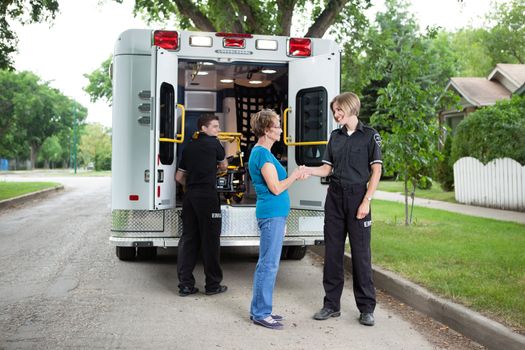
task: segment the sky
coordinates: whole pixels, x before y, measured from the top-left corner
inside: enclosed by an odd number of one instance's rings
[[[104,102],[91,103],[88,94],[83,91],[88,82],[83,75],[91,72],[98,68],[104,60],[108,58],[120,33],[131,28],[149,28],[147,24],[140,19],[134,18],[132,12],[134,0],[124,0],[121,5],[109,0],[60,0],[60,12],[52,23],[34,24],[24,26],[13,24],[19,39],[17,54],[13,56],[16,70],[20,71],[25,70],[32,71],[64,94],[76,100],[89,109],[87,122],[97,122],[109,127],[111,126],[111,107]],[[483,23],[481,17],[489,11],[491,0],[465,0],[461,3],[456,0],[411,0],[412,4],[411,10],[419,21],[420,26],[424,28],[429,25],[438,25],[448,30],[454,30],[470,25],[479,26]],[[374,12],[384,9],[383,0],[372,0],[374,7],[367,13],[372,19]]]

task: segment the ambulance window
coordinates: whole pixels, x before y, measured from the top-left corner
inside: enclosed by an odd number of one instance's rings
[[[300,90],[296,98],[297,117],[296,124],[296,141],[301,142],[326,141],[327,129],[327,112],[328,108],[327,93],[325,87],[317,87]],[[303,164],[309,166],[318,166],[323,165],[321,161],[326,147],[326,145],[315,145],[311,146],[304,146],[296,147],[296,156],[297,164]]]
[[[174,133],[175,109],[175,94],[173,86],[167,83],[162,83],[160,90],[160,118],[159,122],[160,132],[160,138],[165,138],[174,139],[175,137]],[[166,165],[171,165],[174,160],[174,143],[170,142],[160,142],[159,152],[160,162]]]

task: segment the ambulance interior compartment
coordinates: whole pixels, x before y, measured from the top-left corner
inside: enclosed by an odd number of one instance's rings
[[[189,59],[179,59],[177,97],[177,103],[185,106],[185,140],[176,149],[177,157],[173,157],[174,143],[161,143],[160,158],[177,162],[177,166],[182,152],[197,129],[197,120],[202,113],[212,113],[218,116],[222,132],[235,132],[242,133],[240,145],[246,172],[243,177],[245,189],[241,200],[234,201],[236,205],[255,205],[255,192],[248,175],[248,164],[249,153],[257,141],[250,129],[249,117],[263,108],[271,108],[279,115],[283,126],[284,111],[288,106],[288,64],[266,64],[247,62],[224,63],[220,62]],[[322,87],[300,90],[296,97],[297,108],[301,110],[298,118],[296,132],[292,135],[294,139],[311,140],[322,139],[326,132],[325,112],[326,90]],[[313,166],[320,165],[325,145],[315,146],[295,147],[295,157],[300,163]],[[273,145],[272,152],[287,170],[288,150],[283,141],[284,131],[280,141]],[[238,145],[234,142],[223,142],[226,154],[230,161],[239,162],[237,155]],[[170,130],[174,119],[166,117],[166,113],[160,113],[161,129]],[[174,94],[174,88],[164,82],[161,88],[161,94]],[[177,207],[182,203],[182,189],[178,183],[177,198]],[[176,110],[177,133],[180,133],[181,112]],[[221,195],[221,201],[226,202],[225,196]],[[290,118],[296,113],[291,113]]]

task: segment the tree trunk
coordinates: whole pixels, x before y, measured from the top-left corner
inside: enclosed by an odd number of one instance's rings
[[[330,0],[327,5],[323,11],[315,21],[313,25],[309,28],[305,36],[306,37],[321,38],[326,32],[331,25],[334,24],[337,16],[342,10],[348,1],[349,0]]]
[[[291,26],[294,8],[296,4],[297,0],[277,0],[278,7],[280,15],[279,23],[280,31],[279,35],[286,36],[290,36]]]
[[[408,183],[407,176],[405,175],[404,179],[404,183],[405,201],[405,225],[407,226],[409,225],[408,218]]]
[[[411,203],[410,218],[409,223],[412,224],[413,215],[414,203],[415,198],[416,182],[415,184],[414,182],[413,187],[411,194]]]
[[[250,6],[248,2],[241,0],[237,0],[236,3],[242,15],[246,18],[245,23],[247,26],[247,32],[252,33],[259,33],[260,29],[260,26],[253,13],[253,9]]]
[[[211,21],[197,8],[192,1],[188,0],[174,0],[175,3],[180,14],[189,18],[190,18],[197,28],[202,31],[215,32],[217,31]]]
[[[40,148],[41,145],[33,141],[30,146],[30,154],[31,170],[35,169],[36,163],[36,162]]]

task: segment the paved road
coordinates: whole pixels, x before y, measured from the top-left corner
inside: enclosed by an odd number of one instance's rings
[[[156,261],[119,262],[108,242],[110,219],[110,178],[68,178],[58,179],[45,177],[49,181],[58,181],[65,184],[66,190],[43,200],[0,212],[0,349],[61,349],[65,348],[112,349],[317,349],[431,349],[435,348],[416,328],[395,312],[380,305],[376,311],[377,327],[359,326],[349,280],[344,291],[342,317],[322,322],[312,320],[311,316],[319,308],[322,298],[322,269],[311,254],[301,261],[282,261],[274,299],[274,311],[287,317],[284,331],[272,331],[253,325],[248,318],[252,279],[256,258],[252,251],[242,250],[223,252],[225,282],[231,289],[225,294],[213,296],[198,295],[185,298],[177,297],[176,258],[173,251],[163,251]],[[199,265],[196,275],[200,289],[203,281],[202,269]]]

